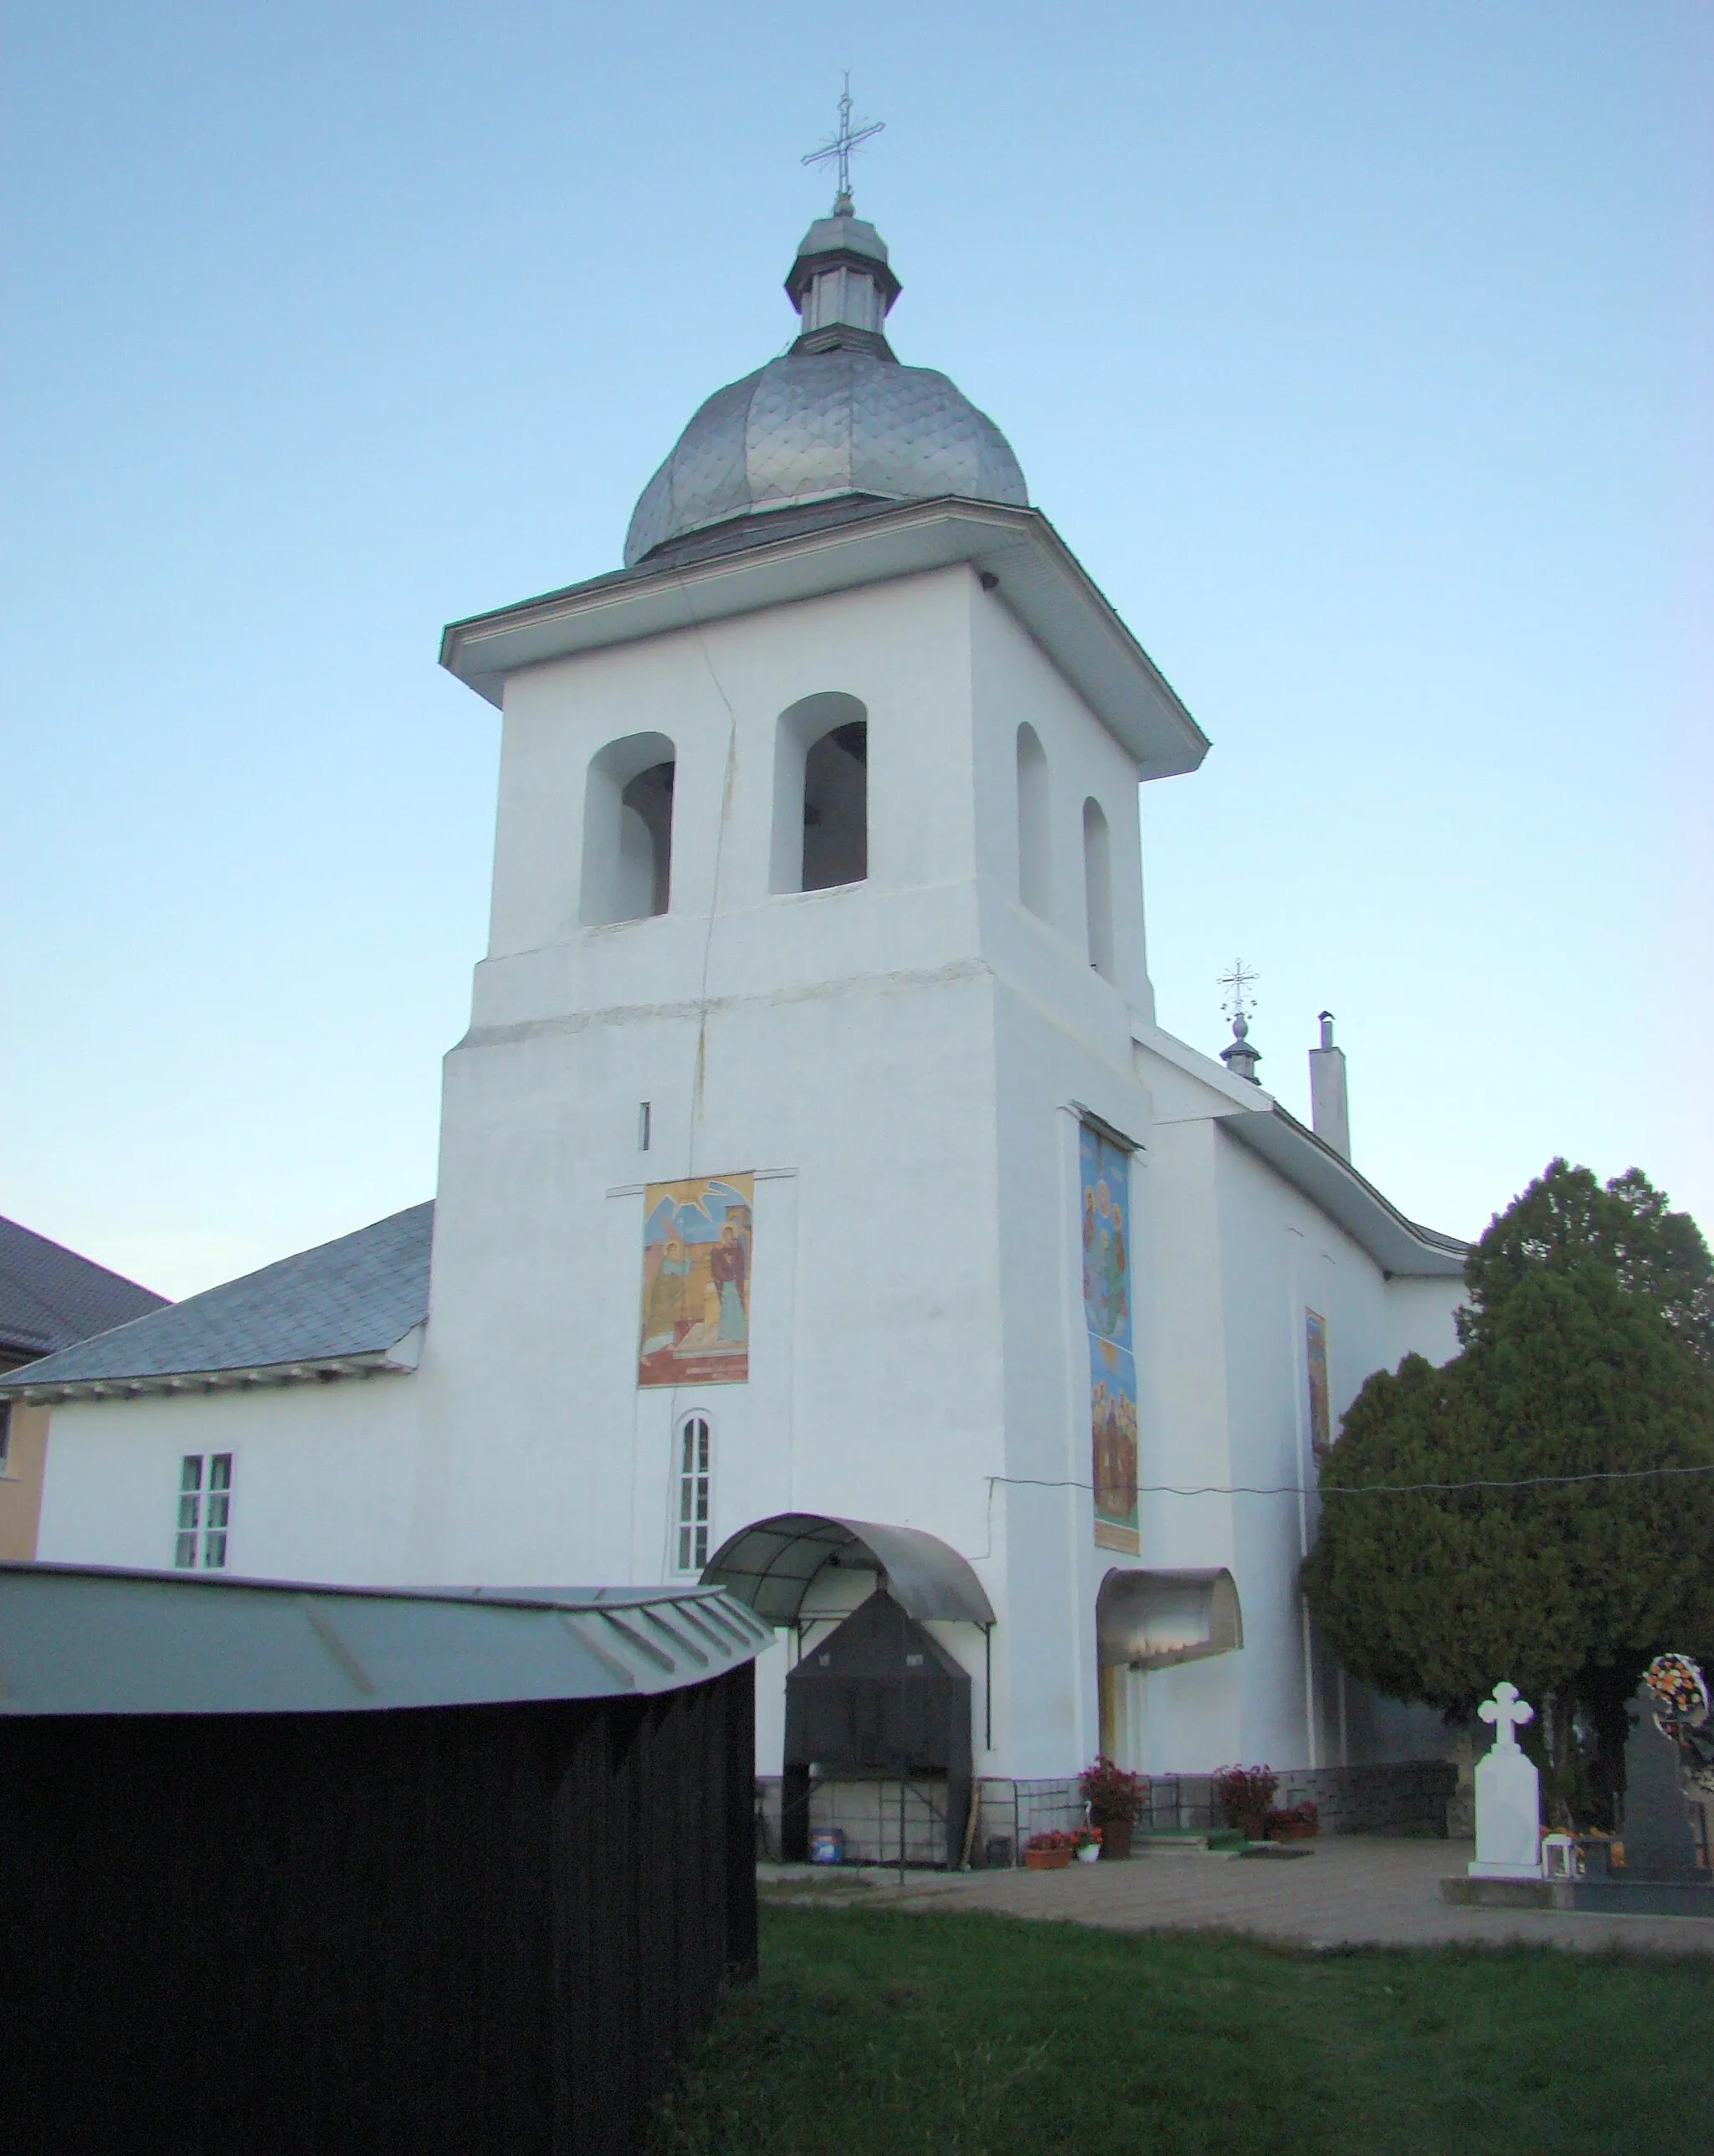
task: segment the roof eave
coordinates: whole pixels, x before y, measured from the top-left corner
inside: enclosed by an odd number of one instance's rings
[[[512,1704],[655,1694],[708,1681],[750,1661],[772,1640],[768,1628],[720,1589],[704,1587],[432,1589],[367,1588],[223,1573],[0,1562],[0,1608],[7,1642],[7,1684],[0,1691],[0,1718],[54,1715],[299,1714]]]
[[[1185,773],[1198,767],[1210,744],[1181,701],[1047,519],[1039,511],[949,496],[779,538],[692,563],[613,574],[449,625],[443,634],[439,663],[493,704],[500,705],[506,676],[525,667],[959,563],[998,580],[993,589],[1150,778]]]
[[[1216,1057],[1204,1054],[1152,1022],[1132,1015],[1132,1040],[1206,1087],[1234,1106],[1250,1114],[1274,1106],[1274,1096],[1259,1081],[1239,1079]]]
[[[1349,1235],[1388,1276],[1462,1279],[1470,1246],[1460,1240],[1410,1221],[1341,1155],[1274,1101],[1265,1107],[1219,1117],[1220,1127],[1264,1159]]]
[[[409,1374],[418,1368],[424,1327],[419,1323],[390,1346],[334,1355],[308,1357],[280,1363],[167,1372],[121,1373],[75,1379],[30,1381],[28,1365],[0,1376],[0,1397],[23,1405],[44,1405],[254,1389],[385,1374]]]
[[[0,1336],[0,1357],[7,1357],[18,1361],[44,1359],[48,1355],[59,1351],[54,1342],[44,1339],[39,1336],[28,1337],[21,1334]]]

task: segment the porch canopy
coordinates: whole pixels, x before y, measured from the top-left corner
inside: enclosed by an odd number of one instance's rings
[[[995,1622],[989,1599],[969,1563],[949,1545],[921,1530],[813,1514],[788,1513],[752,1524],[736,1533],[716,1552],[700,1575],[704,1586],[718,1586],[770,1625],[791,1625],[799,1621],[806,1599],[816,1581],[829,1569],[869,1571],[884,1577],[890,1594],[917,1621],[952,1620],[987,1626]]]
[[[1102,1666],[1162,1668],[1226,1652],[1244,1645],[1242,1619],[1238,1592],[1229,1569],[1114,1569],[1102,1581],[1097,1604],[1098,1661]]]

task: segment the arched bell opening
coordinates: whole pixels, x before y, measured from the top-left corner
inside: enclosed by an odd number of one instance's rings
[[[809,892],[862,882],[869,872],[867,707],[854,696],[824,691],[800,700],[781,715],[777,729],[774,824],[769,886],[773,893]]]
[[[1102,807],[1092,797],[1085,800],[1082,815],[1087,952],[1090,966],[1110,981],[1115,978],[1115,951],[1110,830]]]
[[[1020,903],[1046,923],[1054,921],[1050,782],[1046,755],[1036,731],[1026,721],[1019,726],[1016,738],[1018,894]]]
[[[593,757],[587,778],[581,879],[580,918],[585,927],[606,926],[661,916],[670,909],[675,749],[669,737],[644,732],[608,743]]]

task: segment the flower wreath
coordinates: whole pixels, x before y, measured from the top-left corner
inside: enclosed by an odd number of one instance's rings
[[[1678,1744],[1682,1764],[1692,1787],[1704,1794],[1714,1794],[1714,1727],[1710,1727],[1711,1700],[1702,1671],[1691,1658],[1674,1652],[1658,1656],[1645,1674],[1644,1682],[1649,1692],[1657,1727]]]
[[[1710,1697],[1701,1669],[1686,1656],[1669,1652],[1657,1657],[1645,1673],[1645,1682],[1650,1695],[1657,1724],[1666,1735],[1676,1734],[1670,1725],[1682,1722],[1698,1728],[1707,1721],[1711,1709]]]

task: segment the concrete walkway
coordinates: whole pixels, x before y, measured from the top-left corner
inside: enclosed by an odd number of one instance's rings
[[[1070,1921],[1125,1930],[1213,1927],[1244,1932],[1296,1945],[1324,1948],[1352,1943],[1410,1946],[1448,1943],[1524,1943],[1598,1951],[1615,1948],[1714,1953],[1714,1920],[1616,1916],[1450,1906],[1439,1899],[1439,1880],[1463,1871],[1474,1850],[1469,1843],[1350,1835],[1318,1839],[1301,1859],[1250,1859],[1214,1854],[1152,1854],[1121,1863],[1077,1864],[1059,1871],[1001,1871],[958,1874],[916,1873],[901,1888],[895,1871],[815,1873],[812,1867],[764,1866],[759,1874],[767,1900],[924,1911],[988,1910],[1034,1919]]]

